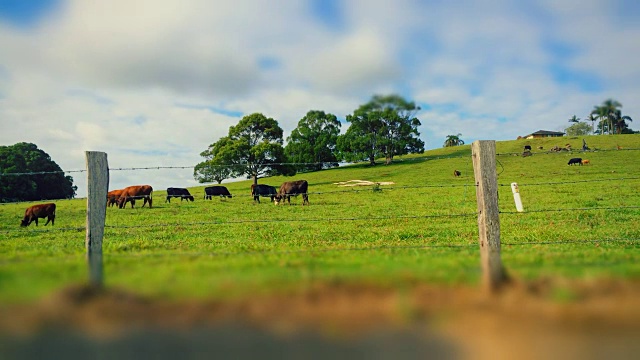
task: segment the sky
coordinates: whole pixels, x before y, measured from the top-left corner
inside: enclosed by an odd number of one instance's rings
[[[246,115],[258,112],[277,120],[287,137],[309,110],[320,110],[337,115],[345,132],[349,125],[344,118],[375,95],[398,94],[421,106],[419,131],[427,149],[441,148],[447,135],[458,134],[467,144],[477,140],[511,140],[538,130],[564,131],[573,115],[584,119],[594,107],[610,97],[623,104],[622,114],[640,119],[640,2],[635,0],[455,0],[451,1],[371,0],[241,0],[229,1],[207,0],[0,0],[0,146],[30,141],[43,150],[65,171],[85,169],[85,151],[106,151],[110,168],[192,166],[204,160],[199,154],[223,136]],[[196,186],[192,169],[111,171],[110,190],[138,184],[150,184],[156,189]],[[71,173],[80,196],[86,196],[86,173]]]

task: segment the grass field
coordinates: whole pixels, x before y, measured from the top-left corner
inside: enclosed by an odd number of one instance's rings
[[[190,189],[197,201],[164,203],[164,189],[154,190],[154,208],[108,208],[103,248],[106,285],[120,287],[147,295],[175,299],[208,298],[246,298],[257,294],[280,293],[308,287],[315,283],[354,283],[401,289],[420,283],[448,285],[472,285],[479,282],[480,275],[475,190],[469,144],[461,147],[436,149],[420,155],[405,156],[390,165],[356,165],[289,177],[262,178],[259,182],[277,186],[284,181],[303,178],[309,182],[310,206],[301,206],[302,198],[292,198],[292,206],[275,206],[266,199],[260,204],[253,204],[247,181],[224,184],[235,197],[225,200],[203,200],[203,187]],[[579,150],[583,138],[558,138],[497,142],[502,259],[507,271],[515,278],[536,279],[547,277],[578,279],[640,279],[640,135],[584,136],[592,152],[547,153],[547,149],[568,143]],[[33,300],[66,285],[87,280],[84,241],[85,235],[86,199],[57,201],[56,226],[19,228],[27,203],[0,205],[0,303],[8,304]],[[373,191],[372,187],[341,187],[334,183],[355,180],[395,183]],[[511,182],[518,182],[526,213],[516,213],[510,186]],[[591,166],[567,166],[569,157],[590,158]],[[519,157],[525,143],[532,145],[534,156]],[[462,172],[460,178],[452,175],[454,168]]]

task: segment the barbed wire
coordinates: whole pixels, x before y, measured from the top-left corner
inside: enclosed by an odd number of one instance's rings
[[[270,249],[258,250],[236,251],[215,251],[207,252],[203,251],[193,252],[182,252],[129,253],[115,252],[104,251],[104,256],[120,258],[165,257],[217,257],[248,256],[263,255],[261,256],[278,255],[309,254],[340,252],[355,252],[397,250],[442,249],[461,249],[479,247],[477,242],[472,243],[450,244],[427,244],[405,245],[386,245],[363,247],[335,248],[317,248],[290,250],[274,250]],[[503,242],[501,242],[501,246],[509,246],[558,245],[584,243],[590,243],[594,244],[605,243],[636,243],[640,242],[640,238],[611,238],[609,239],[582,239],[547,241]],[[13,258],[0,260],[0,264],[27,262],[33,261],[28,259]],[[68,255],[66,259],[72,259],[81,258],[79,256]],[[59,261],[60,257],[56,255],[56,259]],[[42,258],[38,258],[37,261],[42,261]]]
[[[608,152],[623,151],[635,151],[640,150],[640,148],[627,148],[615,149],[617,148],[611,149],[595,149],[583,150],[580,148],[569,150],[565,150],[562,147],[561,150],[554,151],[554,150],[535,152],[531,151],[529,156],[536,155],[542,155],[563,154],[586,153]],[[496,156],[522,156],[522,152],[508,152],[506,153],[496,153]]]
[[[636,180],[640,179],[640,177],[623,177],[621,178],[615,178],[599,179],[583,180],[561,181],[552,182],[530,183],[518,183],[518,186],[529,186],[550,185],[570,184],[581,183],[602,182],[615,181],[619,181]],[[500,184],[499,182],[498,186],[505,187],[510,187],[510,184]]]
[[[546,212],[551,212],[574,211],[580,211],[603,210],[615,210],[636,209],[640,209],[640,206],[621,206],[617,207],[591,207],[575,208],[553,209],[528,210],[523,212],[511,211],[499,211],[500,214],[505,214],[509,215],[514,214],[539,213]]]
[[[150,224],[128,225],[105,225],[105,229],[131,229],[161,227],[178,227],[193,226],[216,225],[240,224],[251,223],[271,223],[294,222],[320,222],[343,221],[358,221],[381,220],[413,219],[453,217],[464,217],[477,216],[477,213],[450,214],[428,215],[405,215],[395,216],[351,217],[330,218],[286,219],[263,219],[241,220],[215,221],[190,222],[184,223],[160,223]],[[85,230],[87,227],[68,227],[68,228],[34,229],[26,230],[30,232],[73,231],[78,231]],[[0,233],[4,232],[7,233],[25,231],[24,229],[7,229],[5,230],[0,230]]]

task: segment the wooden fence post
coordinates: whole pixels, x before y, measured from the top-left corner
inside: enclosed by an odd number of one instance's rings
[[[88,191],[87,198],[86,240],[85,241],[86,251],[89,270],[89,280],[91,285],[100,288],[103,286],[102,256],[102,241],[104,233],[105,220],[106,216],[106,198],[108,190],[109,176],[109,172],[107,158],[107,154],[103,152],[86,151],[87,181]]]
[[[501,261],[500,248],[500,227],[498,203],[498,192],[496,168],[496,148],[495,141],[479,141],[472,142],[472,156],[476,188],[476,193],[478,213],[479,242],[481,257],[483,284],[489,291],[495,291],[506,282],[507,276]]]

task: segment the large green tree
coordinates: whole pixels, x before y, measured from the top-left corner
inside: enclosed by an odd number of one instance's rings
[[[592,132],[592,128],[588,123],[584,122],[577,122],[570,126],[565,129],[565,132],[567,136],[577,136],[588,135]]]
[[[295,167],[299,170],[313,171],[337,166],[336,148],[337,140],[340,130],[341,124],[335,115],[316,110],[311,110],[298,123],[298,125],[287,139],[287,144],[285,148],[285,153],[290,162],[302,164]]]
[[[61,168],[51,159],[49,155],[34,144],[22,142],[11,146],[0,146],[0,202],[45,200],[58,199],[69,199],[75,197],[77,186],[73,186],[73,178],[65,175]],[[32,173],[23,175],[9,175],[12,173]]]
[[[292,175],[296,171],[286,164],[287,160],[284,153],[283,142],[283,131],[276,120],[266,117],[259,112],[243,117],[238,124],[229,128],[228,136],[222,138],[215,143],[211,144],[207,150],[202,153],[206,161],[195,166],[197,170],[208,166],[217,167],[224,166],[229,169],[229,176],[233,177],[246,176],[253,179],[255,185],[259,177],[275,175]],[[194,175],[197,180],[199,176],[194,171]]]
[[[418,138],[419,134],[417,129],[422,123],[414,116],[420,109],[414,102],[410,102],[397,95],[390,95],[384,96],[376,95],[367,104],[361,105],[353,114],[345,116],[350,125],[345,134],[338,137],[337,145],[342,158],[348,161],[359,161],[368,160],[371,165],[375,165],[375,159],[384,156],[386,165],[391,163],[394,156],[412,153],[424,153],[424,142]]]

